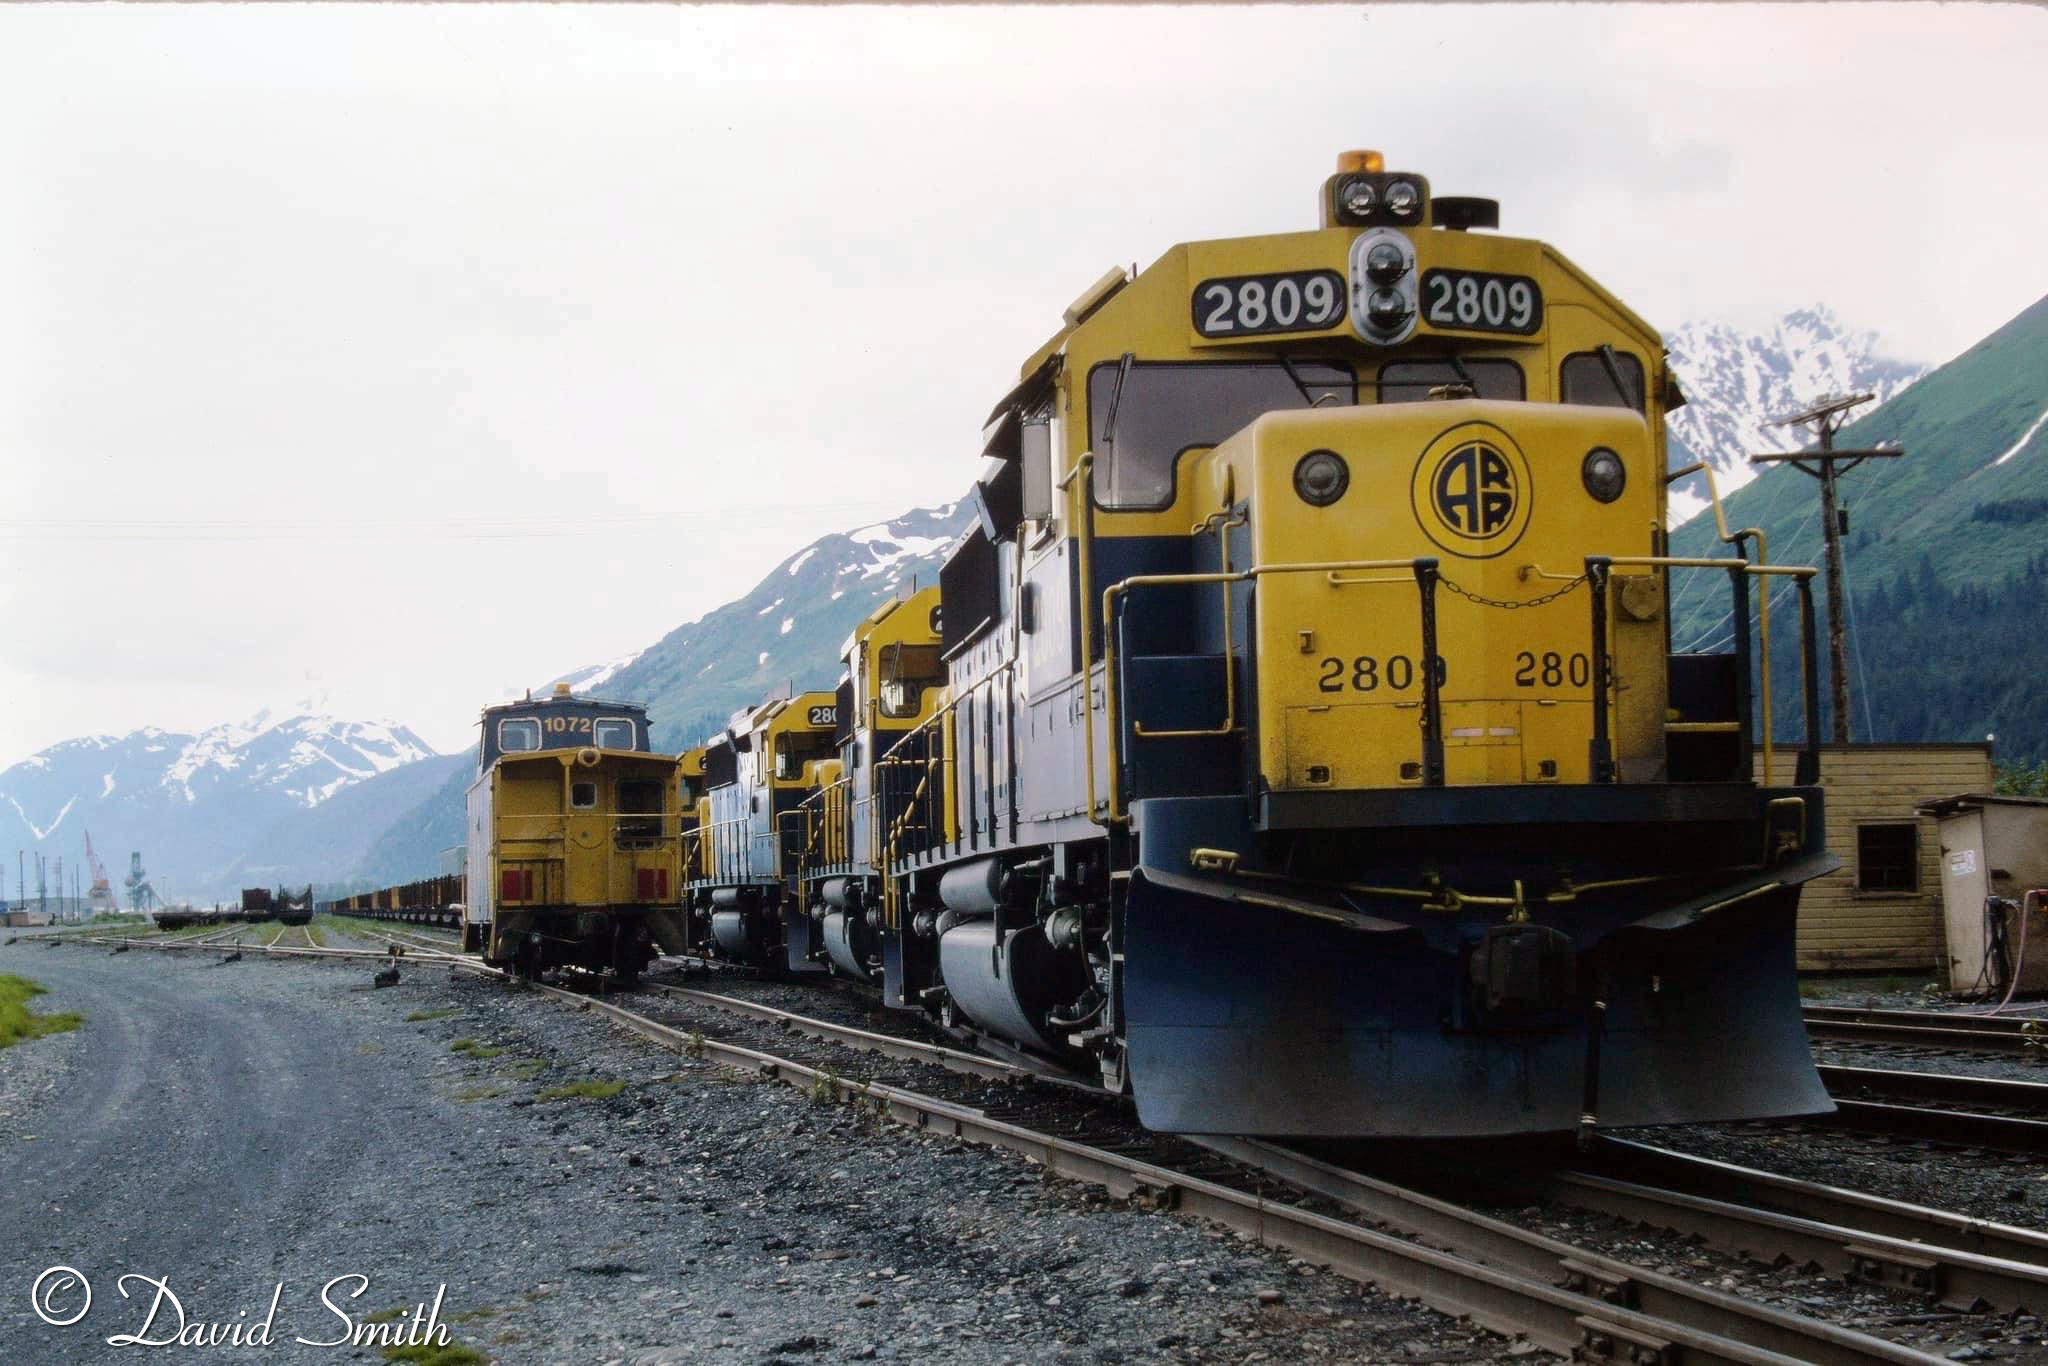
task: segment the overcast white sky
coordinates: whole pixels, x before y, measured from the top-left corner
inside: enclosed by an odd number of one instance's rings
[[[343,717],[400,719],[443,749],[466,744],[479,706],[570,668],[633,650],[735,595],[813,536],[954,497],[972,475],[979,421],[1073,296],[1114,262],[1147,262],[1176,240],[1312,226],[1315,190],[1340,148],[1377,146],[1445,191],[1500,197],[1504,231],[1551,238],[1661,327],[1706,317],[1756,325],[1817,299],[1914,360],[1943,361],[2048,291],[2039,81],[2048,63],[2048,12],[2021,7],[1809,6],[1024,10],[497,7],[0,7],[0,766],[78,733],[200,727],[310,697]]]

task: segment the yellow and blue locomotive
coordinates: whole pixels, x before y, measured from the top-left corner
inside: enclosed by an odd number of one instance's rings
[[[795,873],[802,850],[802,804],[819,780],[820,767],[832,763],[838,722],[833,692],[811,691],[777,697],[735,714],[727,728],[689,756],[702,770],[690,787],[698,795],[696,827],[686,839],[691,951],[781,975],[793,966],[786,907],[795,899]],[[799,942],[793,958],[799,971],[810,968],[807,946]]]
[[[1478,1135],[1825,1112],[1798,1008],[1791,943],[1800,884],[1829,870],[1812,733],[1811,572],[1763,564],[1758,539],[1735,532],[1712,559],[1668,555],[1664,413],[1682,401],[1655,331],[1548,244],[1498,235],[1494,202],[1434,196],[1426,180],[1356,152],[1321,186],[1319,227],[1304,232],[1178,245],[1141,273],[1111,272],[1079,298],[991,415],[975,527],[942,570],[944,694],[877,765],[880,973],[886,998],[1100,1070],[1157,1130],[1291,1135]],[[1810,736],[1793,787],[1760,786],[1752,749],[1770,747],[1769,698],[1752,695],[1771,638],[1751,620],[1787,581],[1796,589]],[[1668,603],[1686,575],[1728,598],[1736,630],[1726,653],[1675,653]]]
[[[478,776],[468,791],[464,947],[530,978],[552,966],[572,966],[632,979],[660,952],[683,953],[686,947],[682,894],[680,789],[677,756],[652,753],[645,707],[574,695],[561,683],[551,695],[484,710]]]
[[[826,966],[857,981],[879,981],[883,953],[882,884],[878,856],[894,832],[883,823],[884,806],[894,806],[900,819],[902,803],[885,803],[881,787],[889,775],[913,772],[928,740],[927,725],[943,703],[947,671],[941,658],[940,593],[936,585],[892,595],[859,624],[841,649],[843,672],[835,698],[837,757],[819,767],[813,789],[802,806],[801,855],[791,873],[794,893],[784,908],[791,970],[800,972]]]

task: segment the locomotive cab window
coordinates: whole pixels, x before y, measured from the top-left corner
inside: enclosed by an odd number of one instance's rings
[[[1907,894],[1917,892],[1919,884],[1918,826],[1912,822],[1859,825],[1857,832],[1856,890],[1860,893],[1885,894]]]
[[[777,780],[791,781],[802,777],[805,764],[812,761],[831,757],[835,750],[834,737],[830,731],[800,731],[783,733],[775,739],[774,775]]]
[[[597,803],[597,784],[593,781],[576,781],[571,783],[570,794],[570,804],[573,809],[593,809]]]
[[[595,722],[593,744],[600,749],[615,749],[630,750],[634,748],[634,726],[631,720],[623,718],[601,718]]]
[[[1596,351],[1576,353],[1566,358],[1560,370],[1560,401],[1567,404],[1617,407],[1641,410],[1644,405],[1644,374],[1641,360],[1630,353],[1605,348]]]
[[[1462,359],[1455,365],[1445,360],[1404,361],[1387,364],[1379,370],[1378,401],[1383,404],[1428,401],[1431,389],[1454,384],[1470,384],[1477,399],[1520,401],[1526,398],[1526,381],[1521,367],[1510,359]]]
[[[896,642],[882,647],[879,658],[880,685],[879,708],[882,716],[891,719],[902,719],[917,716],[925,689],[946,681],[946,672],[940,658],[940,647],[927,645],[912,645]]]
[[[1126,374],[1122,362],[1101,362],[1090,371],[1088,392],[1091,442],[1098,459],[1096,502],[1105,509],[1163,509],[1173,502],[1176,464],[1185,452],[1216,446],[1267,412],[1354,404],[1356,379],[1350,369],[1328,362],[1294,361],[1291,368],[1268,362],[1132,363]]]
[[[541,728],[538,718],[507,718],[498,722],[498,744],[501,752],[521,752],[536,751],[541,748]]]

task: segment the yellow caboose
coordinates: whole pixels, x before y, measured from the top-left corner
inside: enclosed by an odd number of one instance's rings
[[[464,947],[482,950],[486,960],[532,978],[551,966],[572,966],[632,979],[661,951],[683,952],[680,788],[677,756],[651,752],[645,707],[576,696],[563,684],[549,697],[485,709],[477,778],[467,794],[468,878]]]

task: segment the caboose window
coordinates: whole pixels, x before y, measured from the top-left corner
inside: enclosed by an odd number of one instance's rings
[[[581,809],[591,809],[597,805],[597,784],[592,781],[576,781],[571,784],[570,801],[572,808]]]
[[[1461,358],[1457,365],[1441,360],[1404,361],[1385,364],[1379,371],[1378,401],[1383,404],[1428,401],[1431,389],[1446,385],[1470,383],[1479,399],[1522,401],[1526,396],[1526,381],[1521,367],[1511,360],[1497,359]]]
[[[535,751],[541,749],[541,730],[538,718],[513,718],[501,720],[498,724],[498,747],[503,752],[516,752]]]
[[[597,748],[630,750],[634,748],[634,726],[632,720],[621,718],[602,718],[595,721],[593,741]]]
[[[1560,401],[1564,403],[1619,407],[1639,410],[1643,408],[1644,380],[1642,363],[1636,356],[1609,348],[1599,351],[1575,353],[1567,357],[1560,370]]]
[[[1101,461],[1096,488],[1098,504],[1110,509],[1158,509],[1172,503],[1176,464],[1183,453],[1220,444],[1266,412],[1321,406],[1349,406],[1355,402],[1355,375],[1347,368],[1327,362],[1294,361],[1291,368],[1269,362],[1133,363],[1119,393],[1120,361],[1097,364],[1088,376],[1091,443]],[[1115,432],[1107,430],[1113,396],[1115,400]]]

